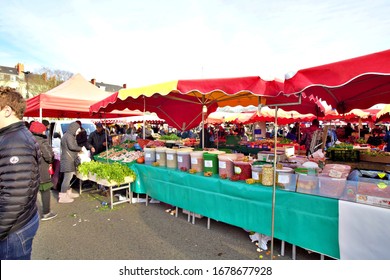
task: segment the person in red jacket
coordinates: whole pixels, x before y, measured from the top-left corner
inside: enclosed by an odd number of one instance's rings
[[[49,172],[49,164],[52,164],[54,160],[54,153],[52,148],[47,138],[46,133],[46,126],[42,123],[35,121],[30,126],[29,130],[32,132],[40,146],[42,158],[41,163],[39,167],[40,175],[40,185],[39,190],[41,195],[42,207],[42,216],[41,220],[43,221],[52,219],[56,217],[58,213],[51,212],[50,202],[51,198],[51,189],[53,186]]]
[[[26,107],[26,102],[20,93],[13,89],[9,88],[0,87],[0,260],[6,260],[10,259],[17,260],[24,260],[31,259],[32,245],[35,236],[39,226],[39,217],[37,205],[37,197],[40,181],[39,165],[41,160],[41,152],[38,144],[31,133],[27,128],[22,120]]]

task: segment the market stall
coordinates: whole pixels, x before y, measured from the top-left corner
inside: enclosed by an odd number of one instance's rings
[[[56,87],[48,91],[35,96],[27,100],[27,107],[24,115],[25,117],[54,118],[114,118],[126,116],[134,116],[143,114],[139,111],[121,110],[115,110],[105,114],[91,114],[89,111],[89,107],[96,102],[110,95],[110,94],[87,81],[81,74],[75,74],[68,80]]]
[[[164,104],[163,100],[159,100],[159,98],[168,97],[169,101],[165,102],[170,106],[166,107],[170,110],[165,110],[166,115],[168,111],[172,115],[167,115],[167,122],[171,122],[176,128],[189,128],[188,123],[182,118],[185,114],[176,108],[185,108],[175,103],[175,101],[186,95],[185,101],[189,104],[198,104],[194,107],[186,106],[186,114],[194,110],[197,112],[201,112],[194,118],[197,125],[202,118],[202,123],[207,113],[216,108],[212,106],[221,106],[232,105],[227,103],[227,101],[233,100],[232,95],[237,95],[235,100],[238,100],[237,105],[241,102],[250,104],[251,105],[264,105],[259,97],[263,96],[267,96],[264,92],[246,91],[244,95],[239,95],[243,92],[232,91],[230,87],[227,91],[220,90],[220,87],[215,87],[215,83],[217,80],[212,81],[204,80],[199,80],[197,84],[200,87],[205,84],[209,86],[208,89],[200,90],[196,87],[194,83],[189,82],[187,87],[183,86],[181,90],[178,82],[173,83],[157,85],[149,87],[136,89],[123,90],[95,105],[91,106],[91,112],[108,111],[114,108],[120,109],[123,108],[130,108],[131,104],[135,105],[135,101],[140,101],[137,106],[143,106],[144,110],[149,105],[155,102],[158,104]],[[273,94],[274,98],[267,98],[267,104],[270,106],[274,105],[278,109],[279,106],[288,105],[299,107],[299,112],[304,113],[313,113],[317,116],[319,116],[319,111],[324,111],[322,105],[321,95],[314,91],[311,91],[311,88],[315,88],[315,84],[311,84],[312,79],[305,79],[296,78],[292,79],[289,79],[289,83],[285,82],[284,87],[284,91],[285,95],[281,94]],[[189,208],[188,210],[206,214],[207,211],[196,205],[186,205],[180,204],[179,197],[175,197],[174,186],[175,184],[171,182],[169,178],[163,181],[159,179],[154,180],[152,176],[147,177],[148,180],[142,180],[140,177],[146,169],[153,168],[153,172],[157,172],[158,166],[152,166],[146,165],[142,167],[138,167],[138,165],[134,165],[134,170],[142,172],[137,176],[139,184],[140,191],[144,192],[153,197],[153,194],[157,199],[161,198],[162,201],[166,200],[166,202]],[[283,238],[278,231],[278,228],[280,216],[278,206],[278,200],[280,199],[279,190],[276,190],[276,179],[274,179],[272,183],[272,189],[267,187],[267,189],[271,194],[266,202],[269,206],[271,215],[264,219],[272,224],[267,223],[263,228],[257,225],[256,229],[263,230],[267,233],[271,233],[271,237],[273,237],[275,232],[283,240],[289,240]],[[323,195],[318,195],[317,190],[319,190],[319,183],[327,180],[323,178],[321,180],[315,176],[307,176],[312,174],[299,174],[300,181],[298,178],[295,185],[296,190],[301,189],[305,190],[305,196],[312,198],[314,197],[324,199]],[[340,188],[336,188],[340,193],[337,195],[331,196],[333,198],[325,197],[337,205],[335,209],[338,209],[338,203],[341,198],[341,194],[346,195],[345,190],[351,194],[352,188],[347,189],[345,184],[346,178],[329,178],[333,184],[335,182],[341,183],[342,187],[340,192]],[[333,250],[329,250],[329,248],[316,248],[321,245],[305,244],[293,239],[292,243],[297,242],[299,247],[300,246],[314,250],[332,256],[337,257]],[[219,186],[221,185],[217,182],[206,181],[210,184],[203,182],[203,179],[213,180],[214,177],[216,180],[223,180],[222,178],[215,178],[215,173],[211,171],[211,178],[203,178],[204,177],[210,177],[210,172],[205,172],[203,177],[201,175],[202,182],[198,182],[198,189],[200,184],[206,188],[215,184]],[[275,160],[278,156],[276,146],[276,135],[275,138],[273,151],[274,152],[273,169],[266,169],[268,175],[273,174],[274,178],[278,178],[276,170],[277,165]],[[188,187],[194,179],[193,174],[185,185],[181,185],[178,189],[184,188],[185,192],[181,193],[181,199],[185,201],[189,191],[194,189]],[[175,178],[175,181],[187,180],[188,173],[176,170],[178,176],[172,174],[171,176]],[[341,97],[348,99],[357,87],[354,83],[349,83],[349,86],[355,85],[352,88],[348,87],[343,96]],[[360,76],[361,72],[357,74],[352,72],[354,81],[368,81]],[[209,94],[215,94],[224,98],[218,103],[212,98],[208,99]],[[330,77],[323,75],[316,78],[328,78],[324,80],[331,82],[333,77],[336,76],[335,73],[331,73]],[[238,197],[238,201],[252,205],[252,202],[247,198]],[[275,136],[278,127],[277,118],[278,110],[275,111]],[[225,219],[230,219],[211,212],[212,213],[207,213],[211,217],[217,217]],[[353,196],[357,200],[357,195],[367,195],[363,193],[352,193],[350,200]],[[348,79],[343,81],[337,80],[339,87],[350,80]],[[255,211],[248,211],[247,216],[254,216],[258,213]],[[219,81],[221,86],[228,85],[227,80]],[[177,122],[173,120],[175,113],[177,113],[180,120]],[[232,184],[236,183],[239,188],[242,189],[241,184],[244,182],[232,182]],[[174,159],[177,155],[171,151],[170,158]],[[259,188],[263,187],[263,183],[250,187],[254,188],[259,187]],[[363,77],[371,77],[372,73],[364,73]],[[338,247],[338,241],[334,242],[329,242],[334,246]],[[244,222],[239,222],[239,226],[243,225],[244,226],[249,225]],[[148,186],[148,181],[154,181],[154,185]],[[343,114],[348,106],[344,106],[341,111]],[[171,171],[166,168],[161,169],[171,174]],[[310,84],[303,87],[299,87],[306,83],[308,80]],[[204,188],[204,192],[210,195],[210,191]],[[298,192],[287,192],[283,190],[284,192],[296,195]],[[374,95],[378,93],[378,92],[374,90],[370,92]],[[272,99],[275,103],[271,105],[268,101]],[[367,68],[362,67],[357,71],[362,71]],[[223,201],[224,205],[228,205],[229,201]],[[273,252],[272,243],[271,245],[271,257]],[[345,67],[355,65],[353,64],[344,65]],[[163,192],[169,188],[171,192]],[[378,76],[382,77],[386,77],[387,74]],[[377,82],[383,81],[380,77]],[[334,179],[343,179],[341,182]],[[335,94],[330,96],[334,97],[339,95]],[[370,106],[366,102],[364,106]],[[146,109],[150,111],[156,111],[152,109]],[[377,188],[374,184],[371,188]],[[385,202],[388,198],[387,196],[384,198]],[[330,218],[335,217],[331,213]],[[341,77],[345,78],[345,75],[340,75]],[[231,182],[224,181],[230,185]],[[362,88],[367,89],[368,85]],[[262,201],[258,196],[257,200]],[[324,70],[324,74],[327,74],[326,70]],[[338,173],[333,171],[333,175]],[[195,195],[191,191],[190,195]],[[298,77],[301,75],[297,75],[293,77]],[[231,191],[231,188],[225,188]],[[312,201],[315,206],[316,202]],[[291,232],[287,233],[292,236]],[[382,90],[379,94],[383,94]],[[332,184],[328,184],[328,186],[332,186]],[[336,186],[340,186],[340,184],[336,184]],[[279,199],[275,199],[277,195]],[[294,100],[295,97],[299,100]],[[192,120],[190,125],[193,125]],[[304,102],[308,100],[311,102]],[[273,157],[271,155],[268,159]],[[328,87],[334,86],[333,84]],[[144,168],[145,170],[139,171]],[[340,69],[337,66],[336,69]],[[336,103],[340,105],[338,101]],[[360,106],[356,106],[357,109]],[[224,198],[226,195],[224,192]],[[235,223],[237,221],[231,221]],[[162,174],[160,174],[161,179]],[[291,179],[288,175],[287,177]],[[229,215],[234,215],[234,213]],[[338,221],[336,223],[338,226]],[[253,224],[248,224],[253,226]]]
[[[251,159],[241,154],[215,150],[197,151],[186,148],[166,148],[163,141],[143,143],[143,151],[134,151],[134,145],[125,144],[100,156],[97,160],[105,162],[120,163],[128,166],[134,171],[135,179],[131,186],[131,191],[138,194],[146,194],[153,198],[183,209],[188,212],[230,224],[267,235],[272,234],[269,225],[271,220],[273,185],[273,153],[266,154],[260,153],[256,154],[257,159]],[[349,259],[354,258],[389,258],[388,252],[381,248],[378,253],[372,248],[359,256],[351,255],[351,250],[345,243],[345,234],[338,229],[349,226],[345,215],[370,207],[367,212],[379,212],[384,220],[390,219],[390,172],[365,173],[354,170],[347,162],[335,163],[316,161],[310,161],[306,158],[295,155],[278,153],[275,183],[275,215],[274,236],[291,244],[335,258]],[[388,239],[380,233],[386,230],[387,223],[368,229],[366,233],[371,238],[379,233],[378,240]],[[371,241],[356,234],[362,243]],[[144,159],[139,163],[135,163],[138,156]],[[364,224],[368,216],[358,220]],[[351,236],[347,243],[356,242]]]

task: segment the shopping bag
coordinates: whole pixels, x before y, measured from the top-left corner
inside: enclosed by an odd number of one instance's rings
[[[53,175],[54,173],[54,169],[52,164],[49,164],[48,171],[50,175]]]

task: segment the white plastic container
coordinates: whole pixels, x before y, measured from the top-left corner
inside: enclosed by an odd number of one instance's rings
[[[161,166],[165,167],[166,165],[166,147],[156,147],[156,162],[160,163],[159,164],[159,166]]]
[[[154,162],[156,161],[156,153],[155,148],[149,148],[145,147],[144,150],[145,164],[150,165]]]
[[[262,165],[252,165],[251,169],[252,173],[252,179],[253,179],[257,182],[261,182],[262,180]]]
[[[294,172],[294,171],[292,168],[288,167],[284,167],[281,169],[276,169],[276,176],[277,180],[276,185],[282,187],[286,188],[290,187],[291,184],[295,185],[295,176],[293,176]]]
[[[177,152],[177,168],[181,170],[186,171],[190,169],[191,167],[191,158],[190,154],[192,150],[190,149],[179,149]]]
[[[231,178],[234,174],[234,161],[237,160],[241,160],[244,156],[245,155],[238,153],[234,154],[230,154],[227,153],[223,154],[219,154],[218,157],[218,161],[219,175],[222,176],[226,175],[226,178]]]
[[[193,169],[197,171],[198,172],[202,172],[203,170],[203,153],[205,153],[205,151],[195,151],[190,153],[191,161],[191,169]]]
[[[167,168],[171,168],[176,169],[177,167],[177,149],[166,149],[166,166]]]

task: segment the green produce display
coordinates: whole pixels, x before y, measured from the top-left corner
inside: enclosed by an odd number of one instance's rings
[[[181,138],[175,134],[170,134],[168,135],[163,135],[158,139],[161,140],[181,140]]]
[[[95,174],[97,179],[105,179],[111,182],[116,182],[119,184],[125,182],[125,177],[131,177],[136,178],[135,172],[126,165],[115,162],[110,164],[94,161],[85,162],[78,166],[78,172],[84,176],[88,176],[88,174]]]

